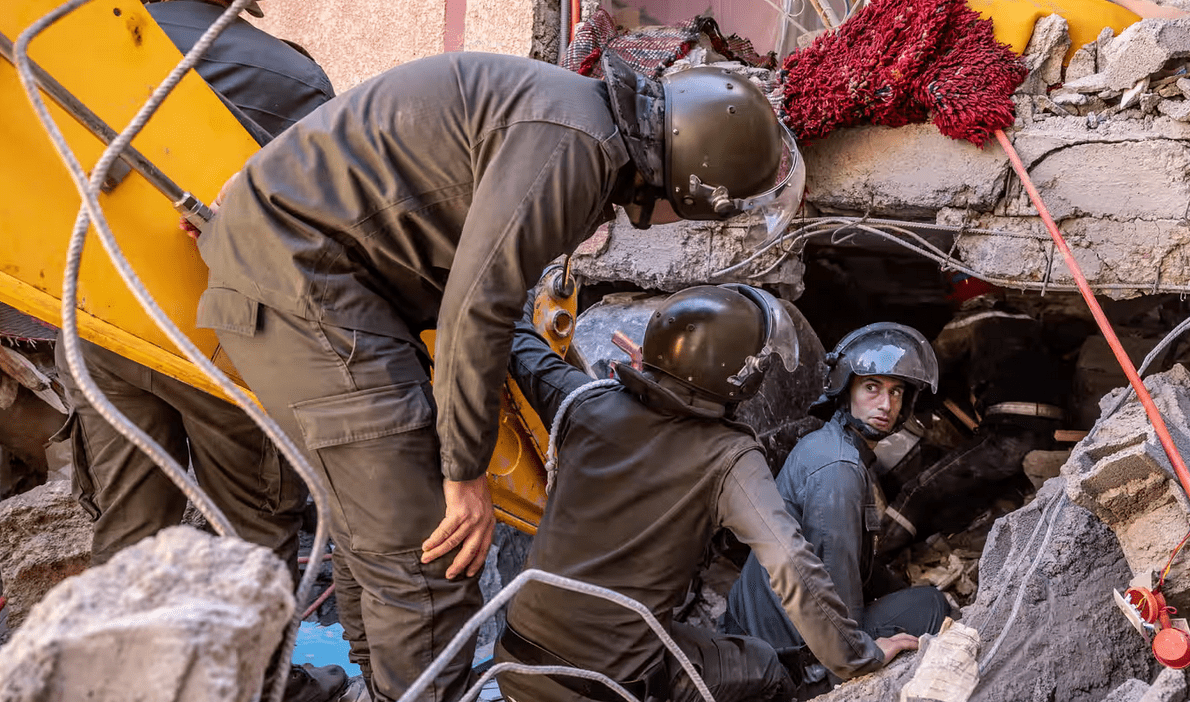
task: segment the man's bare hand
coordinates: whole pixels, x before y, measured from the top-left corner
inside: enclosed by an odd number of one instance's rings
[[[492,500],[486,476],[482,476],[474,480],[459,482],[444,480],[444,490],[446,509],[444,519],[422,546],[423,550],[422,563],[428,563],[444,555],[461,545],[460,550],[446,573],[447,579],[453,579],[463,573],[470,577],[479,572],[485,562],[492,539],[495,522]]]
[[[908,650],[916,650],[918,647],[918,638],[912,635],[905,633],[900,633],[890,637],[884,637],[874,640],[884,654],[885,665],[891,662],[900,652]]]
[[[213,216],[217,212],[226,194],[230,188],[238,179],[241,173],[238,170],[223,184],[215,199],[209,207]],[[179,228],[192,238],[196,240],[201,232],[184,218],[180,218],[179,223]]]

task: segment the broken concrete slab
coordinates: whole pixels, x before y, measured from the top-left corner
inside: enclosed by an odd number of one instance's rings
[[[1179,101],[1165,100],[1157,104],[1157,110],[1162,114],[1180,122],[1190,122],[1190,101]]]
[[[787,245],[774,246],[741,269],[725,275],[716,275],[717,272],[742,262],[756,252],[768,236],[760,218],[740,217],[726,222],[708,221],[686,221],[654,226],[646,230],[634,229],[622,210],[617,210],[617,218],[607,225],[606,233],[596,233],[597,241],[576,251],[571,260],[572,270],[587,282],[620,282],[633,284],[643,289],[673,292],[695,284],[741,282],[790,286],[786,298],[800,296],[804,264]]]
[[[47,483],[0,503],[0,572],[8,602],[9,625],[15,628],[20,625],[34,605],[53,587],[66,578],[84,571],[91,561],[92,521],[71,496],[69,482]]]
[[[1169,20],[1157,19],[1145,19],[1126,28],[1105,48],[1104,54],[1106,65],[1102,72],[1108,88],[1120,90],[1126,90],[1151,74],[1162,69],[1170,59],[1190,56],[1190,19]]]
[[[1146,220],[1179,219],[1185,216],[1190,198],[1190,178],[1187,174],[1187,165],[1190,161],[1190,145],[1184,142],[1160,139],[1147,139],[1131,143],[1071,143],[1031,158],[1029,162],[1029,175],[1056,222],[1072,217],[1102,217],[1120,220]],[[1026,193],[1018,189],[1006,203],[1005,214],[1015,216],[1032,216],[1037,213]]]
[[[1061,221],[1060,228],[1085,276],[1108,297],[1126,297],[1150,291],[1155,281],[1190,281],[1190,227],[1183,219],[1150,221],[1123,221],[1113,218],[1081,217]],[[1073,279],[1060,254],[1052,250],[1052,241],[1039,218],[1016,218],[979,214],[957,210],[941,210],[938,215],[938,224],[989,229],[1005,232],[1001,235],[966,233],[956,242],[959,256],[968,266],[993,279],[1009,279],[1042,283],[1048,279],[1052,283],[1072,285]]]
[[[874,127],[840,129],[825,139],[803,146],[807,167],[807,200],[821,210],[895,215],[902,218],[929,215],[944,207],[990,211],[1001,196],[1009,164],[998,146],[990,145],[982,149],[944,136],[932,125],[908,125],[900,128]],[[928,167],[917,167],[912,164],[928,163]]]
[[[265,669],[295,609],[287,567],[269,550],[237,539],[216,538],[188,527],[173,527],[117,554],[111,561],[57,585],[36,608],[0,653],[0,698],[6,702],[61,700],[171,702],[248,701],[258,699]]]

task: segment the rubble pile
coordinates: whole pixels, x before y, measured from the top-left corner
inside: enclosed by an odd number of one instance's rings
[[[73,575],[83,572],[91,562],[92,521],[72,497],[69,481],[54,481],[0,502],[0,580],[3,584],[2,593],[7,599],[8,626],[15,628],[21,624],[35,604],[55,585]]]
[[[0,652],[0,699],[10,702],[87,699],[96,702],[114,702],[126,700],[196,702],[258,699],[260,681],[295,607],[287,567],[269,550],[240,540],[213,537],[189,527],[172,527],[119,553],[111,561],[63,582],[49,593]]]

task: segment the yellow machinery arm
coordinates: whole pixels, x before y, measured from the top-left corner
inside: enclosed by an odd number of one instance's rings
[[[66,249],[82,200],[21,87],[16,70],[9,61],[0,61],[0,141],[7,151],[0,161],[0,300],[45,321],[59,324]],[[30,42],[29,57],[50,77],[97,118],[117,131],[124,128],[154,89],[181,59],[181,55],[137,0],[90,2],[62,19]],[[196,302],[206,285],[207,271],[191,239],[177,229],[178,216],[169,199],[135,169],[102,195],[99,202],[125,255],[170,319],[236,383],[243,385],[211,331],[195,327]],[[131,145],[155,168],[201,200],[208,203],[258,146],[197,73],[189,72]],[[91,232],[82,258],[78,300],[80,336],[208,392],[222,394],[209,379],[185,359],[137,303]],[[514,384],[507,382],[497,448],[488,471],[499,520],[534,533],[545,504],[544,455],[549,436]],[[573,329],[575,294],[558,295],[565,285],[543,284],[534,320],[562,354]],[[93,132],[48,99],[52,116],[85,169],[93,167],[106,145]],[[12,43],[31,24],[54,9],[61,0],[11,0],[0,4],[0,33]]]

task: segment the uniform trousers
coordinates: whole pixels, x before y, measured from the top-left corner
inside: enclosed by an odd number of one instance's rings
[[[232,404],[84,340],[83,357],[97,386],[118,410],[160,444],[183,468],[191,464],[198,484],[224,513],[240,538],[273,549],[296,575],[299,530],[307,494],[305,485],[281,458],[265,435],[241,409]],[[91,564],[103,564],[122,549],[181,522],[187,501],[183,493],[151,459],[109,424],[85,398],[67,367],[64,343],[59,339],[56,350],[59,375],[73,406],[69,421],[56,438],[72,441],[74,496],[95,521]]]
[[[350,659],[360,665],[377,701],[398,699],[483,604],[478,575],[447,580],[445,574],[457,551],[427,564],[421,564],[421,545],[442,520],[445,508],[435,407],[426,361],[412,341],[325,325],[244,299],[239,308],[244,319],[228,318],[226,328],[216,328],[222,347],[269,414],[306,454],[314,469],[327,481],[330,505],[330,531],[336,547],[332,558],[340,620],[351,647]],[[476,638],[472,639],[419,698],[437,701],[457,699],[466,689]]]

